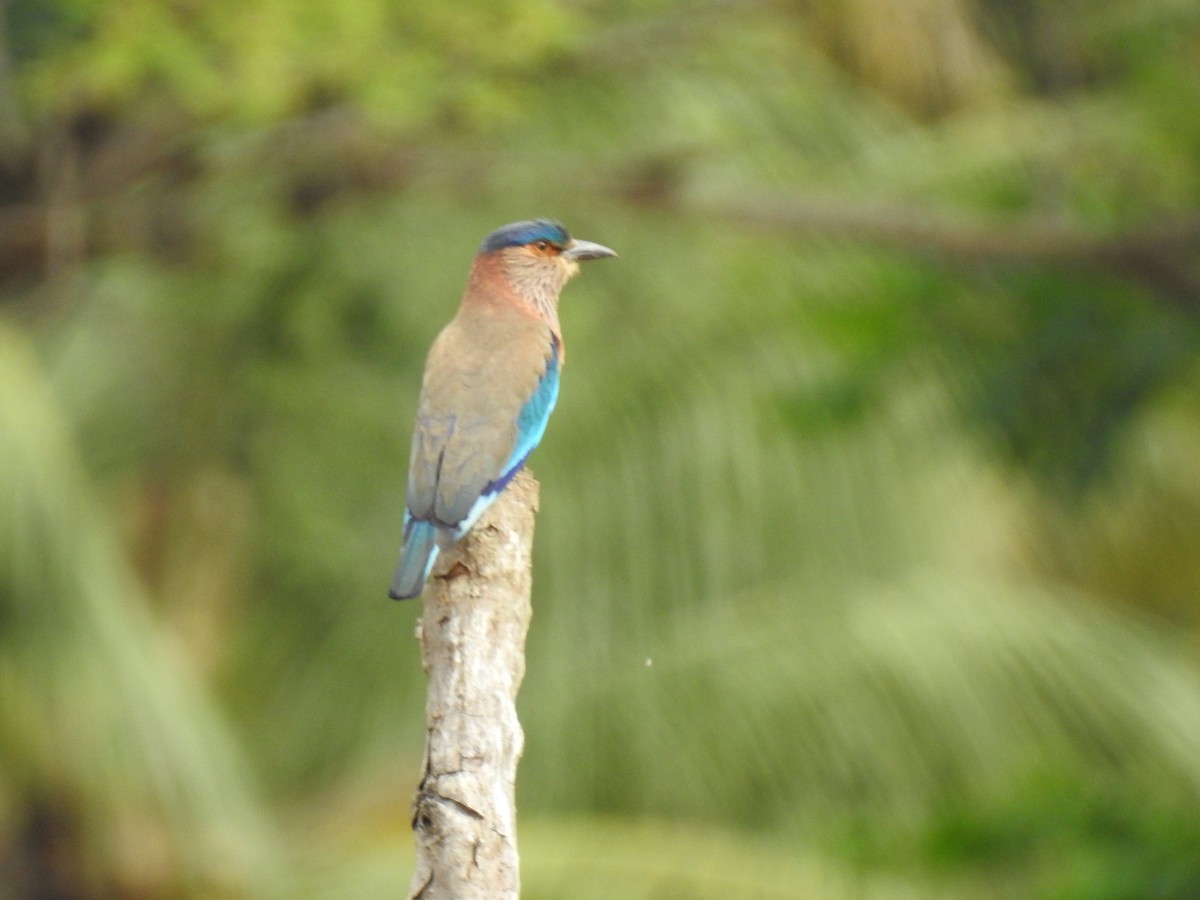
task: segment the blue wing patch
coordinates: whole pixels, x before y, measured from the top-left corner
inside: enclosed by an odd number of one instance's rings
[[[455,529],[459,537],[469,531],[487,507],[515,476],[544,435],[550,415],[556,403],[559,387],[559,344],[556,336],[552,339],[551,356],[547,363],[547,367],[533,394],[521,409],[518,415],[516,443],[500,477],[488,483],[466,517]]]
[[[551,357],[534,393],[522,408],[518,417],[518,435],[515,447],[507,463],[504,477],[507,482],[541,440],[545,432],[550,415],[556,403],[559,387],[559,350],[557,338],[552,338]]]
[[[549,417],[556,403],[559,386],[559,344],[557,338],[552,338],[551,353],[546,369],[533,394],[520,410],[517,422],[517,437],[514,448],[499,477],[487,484],[461,521],[451,526],[454,541],[461,539],[475,524],[486,510],[522,467],[529,455],[538,444],[545,433]]]

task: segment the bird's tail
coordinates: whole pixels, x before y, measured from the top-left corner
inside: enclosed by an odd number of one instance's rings
[[[405,530],[405,536],[400,559],[389,590],[389,596],[396,600],[413,598],[420,595],[439,552],[438,528],[431,522],[410,520]]]

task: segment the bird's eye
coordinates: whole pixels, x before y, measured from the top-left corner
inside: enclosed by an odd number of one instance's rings
[[[544,252],[548,250],[550,245],[547,240],[542,239],[537,241],[534,245],[537,250],[541,252]]]

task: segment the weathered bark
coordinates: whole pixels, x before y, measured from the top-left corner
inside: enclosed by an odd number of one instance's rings
[[[530,474],[520,473],[425,587],[423,615],[416,631],[429,681],[426,712],[427,737],[424,772],[414,800],[413,822],[416,844],[416,866],[409,894],[410,900],[490,900],[520,896],[514,794],[516,767],[523,748],[523,736],[514,703],[524,672],[524,646],[531,614],[531,550],[539,485]]]

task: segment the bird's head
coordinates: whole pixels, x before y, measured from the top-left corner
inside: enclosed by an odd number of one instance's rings
[[[501,259],[510,283],[519,293],[540,304],[555,303],[562,287],[579,269],[579,263],[587,260],[617,256],[616,252],[600,244],[572,238],[561,224],[546,218],[509,224],[491,233],[480,247],[479,255],[495,255]]]

